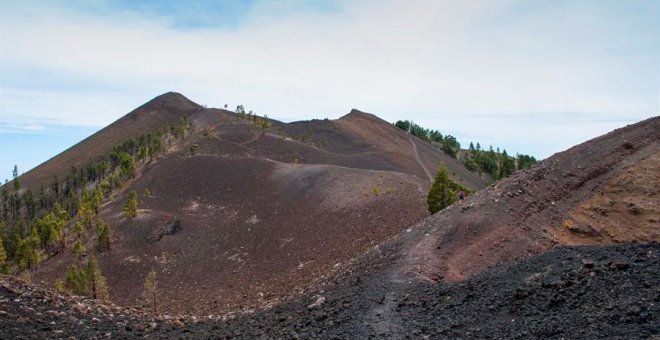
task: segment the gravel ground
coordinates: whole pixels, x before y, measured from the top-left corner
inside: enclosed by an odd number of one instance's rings
[[[644,339],[660,335],[658,273],[658,244],[601,246],[563,247],[528,259],[517,264],[497,266],[466,281],[451,284],[437,283],[423,283],[400,272],[396,249],[401,245],[399,240],[390,243],[373,252],[356,264],[355,270],[346,272],[314,294],[299,297],[269,309],[225,319],[203,317],[159,315],[155,317],[139,310],[103,305],[93,300],[61,295],[29,285],[10,277],[0,279],[0,337],[8,339],[33,338],[132,338],[139,337],[160,338],[452,338],[597,338]]]

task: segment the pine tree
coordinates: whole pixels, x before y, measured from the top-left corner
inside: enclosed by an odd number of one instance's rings
[[[455,201],[458,185],[450,179],[445,167],[441,164],[440,168],[436,174],[434,182],[427,196],[428,209],[433,214],[443,209],[451,204]]]
[[[74,294],[84,296],[87,292],[87,277],[85,271],[79,269],[74,262],[70,268],[66,275],[65,282],[66,287],[71,290]]]
[[[107,301],[109,297],[106,281],[96,263],[94,256],[91,256],[88,261],[87,266],[85,273],[86,278],[89,285],[89,293],[92,298]]]
[[[515,164],[514,160],[510,157],[508,155],[506,151],[507,150],[503,150],[500,156],[501,160],[499,170],[499,177],[502,178],[506,177],[512,174],[515,170]]]
[[[4,247],[4,243],[2,238],[0,235],[0,273],[4,274],[8,274],[9,270],[9,268],[7,262],[7,255]]]
[[[24,239],[20,239],[20,235],[17,239],[17,245],[15,254],[15,258],[19,265],[19,268],[23,269],[27,268],[32,269],[36,267],[40,261],[39,250],[40,238],[36,227],[33,227],[30,235]]]
[[[95,283],[96,297],[98,299],[102,301],[109,301],[110,299],[109,291],[105,277],[101,274],[100,270],[98,270],[98,271],[94,278]]]
[[[77,235],[78,238],[87,238],[87,234],[86,227],[84,226],[82,221],[78,221],[74,223],[73,230]]]
[[[111,239],[112,237],[110,228],[108,224],[102,221],[100,221],[98,225],[99,230],[98,235],[98,245],[99,249],[111,249]]]
[[[90,198],[90,207],[97,215],[98,213],[98,209],[103,202],[103,194],[99,185],[93,191]]]
[[[127,201],[123,208],[124,214],[126,218],[132,218],[136,216],[137,214],[137,194],[135,190],[132,190],[129,194],[128,200]]]
[[[83,245],[81,241],[77,239],[72,248],[72,253],[78,258],[80,258],[84,252],[85,250]]]
[[[262,133],[265,133],[265,129],[266,130],[269,128],[270,124],[268,120],[267,114],[266,116],[265,114],[263,118],[260,122],[260,126],[262,129]]]
[[[20,188],[20,184],[18,180],[18,170],[17,165],[15,165],[12,173],[13,181],[14,192],[17,192]]]
[[[151,299],[153,303],[153,309],[154,313],[157,313],[157,286],[156,273],[154,269],[152,268],[145,279],[144,285],[145,293],[147,300]]]
[[[67,274],[65,278],[65,282],[66,288],[70,289],[74,289],[75,285],[77,274],[77,266],[74,264],[72,264],[67,272]]]

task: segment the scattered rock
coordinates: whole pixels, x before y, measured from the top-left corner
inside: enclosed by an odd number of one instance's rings
[[[630,266],[631,265],[627,262],[621,261],[614,261],[610,266],[610,268],[617,270],[625,270],[629,268]]]
[[[324,296],[319,296],[316,301],[308,306],[308,309],[314,309],[320,306],[325,303],[326,299]]]

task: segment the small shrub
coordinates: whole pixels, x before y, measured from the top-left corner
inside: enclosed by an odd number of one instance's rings
[[[20,273],[18,276],[20,279],[26,282],[30,283],[32,280],[31,272],[29,270],[25,270],[21,272]]]
[[[374,195],[377,196],[379,195],[380,191],[379,187],[377,185],[373,185],[371,190]]]
[[[143,193],[143,197],[146,198],[150,197],[151,195],[150,190],[147,188],[146,187]]]
[[[85,250],[83,245],[81,241],[80,240],[76,240],[71,250],[72,254],[77,257],[80,258],[84,252]]]
[[[199,144],[192,144],[190,147],[190,152],[191,156],[194,156],[196,153],[199,146],[197,145]]]
[[[268,120],[267,115],[264,115],[264,116],[261,120],[259,124],[263,131],[267,130],[269,128],[270,124]]]
[[[64,282],[60,279],[56,279],[54,283],[54,287],[55,291],[56,291],[60,293],[64,292]]]

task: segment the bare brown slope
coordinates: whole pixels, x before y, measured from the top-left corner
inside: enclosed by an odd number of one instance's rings
[[[186,112],[195,123],[196,131],[179,141],[170,140],[169,151],[164,157],[149,163],[138,163],[138,177],[127,182],[100,210],[100,216],[113,227],[115,242],[111,251],[98,253],[93,230],[86,244],[89,253],[94,253],[108,281],[113,301],[129,305],[142,304],[142,283],[147,272],[154,267],[159,277],[161,307],[168,311],[211,313],[265,306],[304,289],[314,282],[321,280],[356,257],[426,216],[426,193],[430,182],[423,167],[436,167],[443,158],[441,151],[411,137],[374,116],[355,111],[340,120],[301,122],[289,124],[273,121],[267,131],[229,111],[170,104],[168,95],[164,103],[152,101],[149,109],[139,109],[113,125],[115,129],[135,121],[146,128],[149,117],[163,116],[175,119]],[[50,284],[57,278],[62,278],[74,259],[70,253],[63,252],[43,262],[34,274],[35,279]],[[122,207],[130,190],[136,190],[140,196],[138,216],[130,221],[123,216]],[[112,129],[104,129],[100,136],[111,134]],[[197,145],[195,155],[191,155],[190,146]],[[167,231],[176,222],[181,227]],[[474,180],[475,189],[484,185]],[[143,196],[147,188],[151,195]],[[152,118],[159,124],[164,120]],[[121,133],[123,139],[131,136]]]
[[[409,173],[427,181],[429,186],[432,181],[429,176],[433,177],[441,164],[445,165],[454,180],[472,189],[477,190],[484,188],[487,182],[468,170],[458,161],[448,156],[430,144],[397,128],[374,115],[353,109],[350,113],[336,120],[326,121],[317,120],[293,123],[284,130],[295,136],[306,136],[312,131],[310,138],[319,147],[331,153],[344,155],[343,162],[348,166],[359,168],[363,167],[365,163],[371,168]],[[350,157],[357,155],[361,157]]]
[[[422,222],[433,227],[433,232],[412,248],[409,257],[409,269],[429,279],[459,280],[502,262],[518,260],[561,244],[605,244],[623,242],[660,242],[660,202],[658,196],[660,189],[660,118],[656,117],[617,130],[557,154],[529,169],[521,171],[468,199],[464,206],[454,205]]]
[[[121,118],[87,138],[24,174],[20,176],[21,186],[35,190],[39,188],[40,184],[48,185],[56,175],[61,180],[68,174],[71,166],[80,167],[86,166],[89,159],[108,154],[113,146],[131,137],[136,138],[142,133],[159,128],[195,111],[202,107],[178,93],[168,92],[155,98],[127,114]]]
[[[358,169],[330,164],[298,164],[273,160],[267,156],[276,152],[285,159],[299,153],[306,158],[332,160],[326,153],[304,144],[261,133],[258,128],[229,114],[208,110],[196,115],[198,129],[208,129],[209,137],[194,136],[173,146],[174,151],[162,159],[143,168],[138,176],[101,209],[101,216],[113,226],[116,242],[112,251],[95,255],[108,279],[114,301],[130,305],[140,302],[143,278],[152,266],[159,273],[162,290],[161,303],[165,310],[212,313],[244,307],[254,308],[277,301],[280,297],[289,295],[328,275],[332,270],[400,231],[412,222],[425,216],[423,180],[402,172]],[[47,261],[38,269],[36,277],[49,282],[62,275],[73,260],[70,254],[62,254]],[[125,219],[121,210],[129,189],[142,193],[147,188],[152,196],[140,200],[138,217],[132,220]],[[163,227],[178,218],[182,229],[173,235],[162,236]],[[197,154],[191,157],[187,147],[193,143],[200,145]],[[253,143],[274,146],[278,149],[254,149]],[[92,238],[86,248],[95,249]],[[288,143],[288,149],[280,146],[277,142]]]

